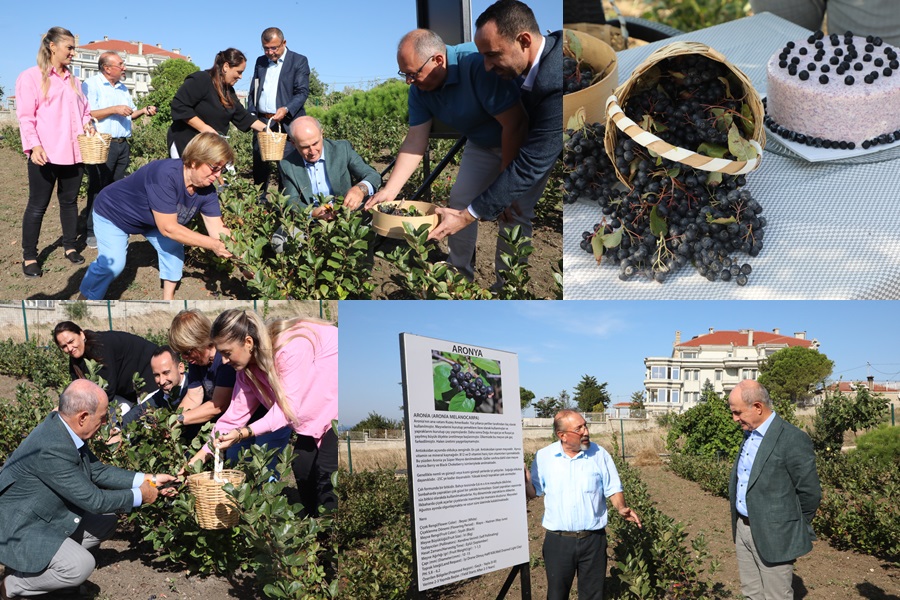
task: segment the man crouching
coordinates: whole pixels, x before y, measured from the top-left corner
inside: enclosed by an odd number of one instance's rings
[[[114,533],[117,521],[116,513],[128,512],[141,505],[154,502],[159,495],[156,486],[176,479],[166,474],[146,475],[103,464],[90,450],[86,444],[108,419],[108,397],[99,386],[83,378],[71,383],[60,396],[59,408],[38,425],[12,454],[0,473],[0,560],[12,572],[0,584],[0,598],[4,600],[35,595],[78,586],[89,577],[95,566],[95,560],[90,551]],[[162,493],[174,495],[174,489]]]

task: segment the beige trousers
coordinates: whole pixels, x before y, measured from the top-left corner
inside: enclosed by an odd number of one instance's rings
[[[792,579],[794,561],[783,563],[768,563],[760,557],[753,541],[750,527],[738,518],[736,529],[736,553],[741,583],[741,591],[746,600],[793,600]]]

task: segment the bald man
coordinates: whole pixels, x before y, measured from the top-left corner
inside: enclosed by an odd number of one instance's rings
[[[750,600],[789,600],[793,598],[792,583],[793,565],[796,559],[810,551],[815,537],[811,523],[822,498],[812,443],[808,435],[773,412],[771,400],[766,389],[754,380],[744,380],[731,391],[728,402],[732,416],[745,432],[745,438],[731,474],[729,485],[733,538],[735,543],[743,596]]]
[[[95,566],[95,560],[90,551],[114,533],[117,521],[116,513],[129,512],[140,505],[154,502],[158,497],[157,485],[176,480],[167,474],[148,475],[102,464],[85,443],[95,436],[108,417],[108,397],[100,387],[84,378],[72,382],[60,396],[59,407],[31,432],[9,458],[0,474],[0,562],[6,566],[8,575],[0,584],[0,596],[3,600],[37,595],[79,586],[89,577]],[[170,488],[163,493],[171,496],[175,490]]]

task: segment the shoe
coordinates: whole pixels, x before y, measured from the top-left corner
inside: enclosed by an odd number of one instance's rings
[[[23,263],[23,272],[26,277],[42,277],[42,270],[38,262],[27,264]]]
[[[96,249],[97,247],[97,240],[95,236],[91,235],[92,236],[87,236],[86,241],[86,246],[89,248]]]
[[[65,253],[65,257],[73,264],[81,264],[85,262],[84,257],[79,253],[73,250],[73,251]]]

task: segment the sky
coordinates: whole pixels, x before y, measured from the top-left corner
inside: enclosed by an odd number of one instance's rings
[[[15,80],[20,72],[36,64],[36,56],[42,34],[54,26],[63,26],[79,36],[82,44],[108,37],[128,41],[141,41],[170,50],[178,48],[203,70],[211,67],[218,51],[231,47],[242,49],[251,65],[261,53],[260,34],[266,27],[277,26],[284,31],[288,48],[306,56],[322,82],[338,91],[347,86],[365,89],[373,83],[396,77],[396,46],[403,34],[417,26],[415,0],[392,0],[388,2],[373,2],[366,0],[328,0],[321,2],[278,1],[259,5],[243,2],[191,2],[167,0],[127,3],[95,2],[79,3],[45,0],[38,5],[4,0],[3,16],[0,20],[0,83],[6,96],[14,95]],[[530,5],[542,30],[556,30],[562,27],[561,0],[530,0]],[[470,0],[472,21],[490,4],[493,0]],[[234,87],[249,90],[250,77],[245,77]]]
[[[536,400],[568,390],[570,396],[584,374],[607,383],[613,402],[628,401],[633,391],[643,390],[645,356],[670,356],[676,330],[680,330],[683,342],[714,329],[769,331],[778,327],[784,336],[803,331],[820,342],[820,351],[834,361],[833,379],[864,380],[869,373],[878,381],[900,381],[900,303],[883,301],[786,302],[564,301],[485,302],[481,301],[345,301],[339,305],[340,352],[340,382],[339,419],[342,426],[353,426],[373,411],[392,419],[402,419],[402,399],[399,336],[402,332],[517,353],[521,386],[534,392]],[[534,416],[530,406],[523,415]]]

